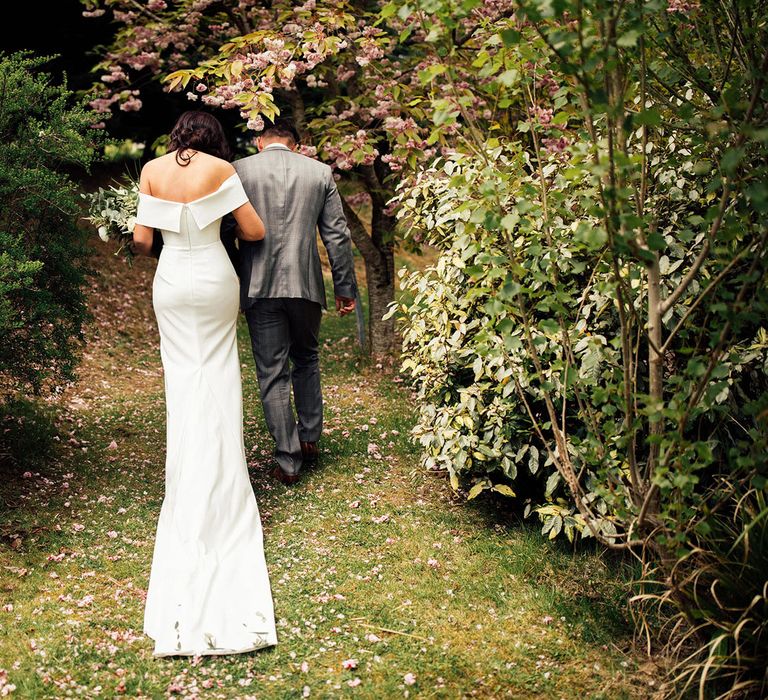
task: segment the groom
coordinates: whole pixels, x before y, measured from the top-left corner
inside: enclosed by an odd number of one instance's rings
[[[241,304],[248,323],[266,422],[276,444],[275,455],[278,465],[271,474],[287,485],[297,481],[302,464],[317,459],[317,444],[322,431],[323,408],[318,355],[318,335],[322,310],[326,306],[324,285],[316,238],[318,229],[327,252],[332,274],[337,310],[341,316],[355,309],[356,285],[350,235],[343,212],[341,200],[329,166],[295,152],[300,140],[294,124],[284,118],[266,126],[257,142],[260,153],[234,162],[234,166],[254,207],[264,221],[267,233],[261,242],[240,242]],[[291,384],[298,422],[291,407]]]

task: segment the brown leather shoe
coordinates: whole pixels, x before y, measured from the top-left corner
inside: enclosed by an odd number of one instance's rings
[[[271,476],[286,485],[290,485],[294,484],[299,481],[300,475],[296,474],[292,475],[285,472],[277,465],[271,472]]]
[[[317,442],[310,442],[300,441],[300,445],[302,454],[303,461],[306,463],[313,463],[317,461],[319,453]]]

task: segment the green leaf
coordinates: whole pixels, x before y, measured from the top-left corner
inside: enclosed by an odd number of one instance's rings
[[[520,217],[519,213],[515,211],[508,214],[504,216],[501,220],[501,227],[507,231],[512,232],[520,221]]]
[[[662,120],[659,110],[654,108],[646,109],[633,116],[633,124],[636,126],[642,126],[642,125],[654,127],[659,126]]]
[[[408,19],[413,12],[413,8],[407,4],[403,4],[397,11],[398,17],[404,21]]]
[[[642,32],[638,29],[632,29],[619,36],[616,42],[617,46],[624,47],[634,47],[636,44]]]
[[[419,78],[422,84],[425,85],[439,75],[446,71],[446,66],[442,64],[433,64],[418,72]]]
[[[517,69],[509,69],[501,73],[498,77],[498,81],[507,87],[510,87],[518,81],[520,74]]]
[[[470,489],[467,499],[471,500],[477,497],[486,487],[485,482],[478,482]]]
[[[745,154],[745,149],[742,147],[735,147],[727,150],[721,161],[721,167],[728,175],[733,174],[743,158]]]
[[[548,499],[552,494],[560,482],[561,478],[559,472],[555,471],[548,477],[545,488],[545,495]]]
[[[647,240],[647,244],[650,250],[658,251],[660,250],[664,250],[667,246],[666,240],[664,238],[658,231],[651,231],[648,235]]]
[[[529,470],[534,476],[537,472],[539,467],[539,451],[534,445],[530,445],[529,452],[529,459],[528,464]]]
[[[607,240],[607,233],[604,228],[598,225],[581,222],[577,228],[575,235],[576,240],[583,242],[591,250],[595,250],[603,246]]]
[[[490,54],[486,51],[482,51],[472,63],[472,67],[477,68],[482,68],[490,58]]]
[[[379,14],[381,18],[386,19],[393,16],[397,13],[398,8],[398,4],[395,2],[389,2],[382,8]]]
[[[515,497],[516,495],[512,488],[507,485],[503,484],[496,484],[493,486],[493,490],[503,495],[510,497]]]
[[[539,321],[538,326],[543,332],[550,335],[554,335],[559,333],[560,327],[557,321],[551,318],[546,318]]]
[[[501,31],[500,35],[504,46],[508,48],[517,44],[521,41],[522,36],[520,32],[516,30],[512,29],[506,29]]]

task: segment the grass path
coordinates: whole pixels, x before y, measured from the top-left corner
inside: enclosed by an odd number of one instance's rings
[[[322,460],[297,487],[287,488],[269,479],[272,445],[263,422],[245,328],[240,329],[246,413],[246,439],[253,483],[264,523],[266,552],[272,580],[280,645],[265,652],[227,657],[152,659],[150,641],[141,634],[143,607],[156,521],[163,493],[164,408],[156,332],[149,299],[153,264],[142,260],[132,270],[102,251],[91,295],[94,317],[79,382],[41,414],[20,406],[2,425],[18,436],[21,459],[5,459],[0,472],[0,694],[26,698],[72,697],[329,698],[619,698],[650,697],[654,680],[633,651],[623,610],[627,572],[600,552],[571,553],[563,544],[545,542],[532,526],[506,521],[486,507],[455,502],[445,481],[421,473],[408,434],[414,410],[408,390],[395,378],[361,366],[355,347],[353,319],[324,318],[322,355],[326,421]]]

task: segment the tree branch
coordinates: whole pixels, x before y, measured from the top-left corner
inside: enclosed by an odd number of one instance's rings
[[[710,242],[717,233],[722,222],[730,193],[730,187],[728,182],[725,183],[716,218],[712,223],[701,250],[691,266],[679,284],[666,299],[662,300],[659,305],[660,315],[664,316],[667,312],[677,301],[687,289],[690,284],[697,275],[700,269],[708,255],[711,244]]]
[[[685,322],[703,300],[722,280],[737,262],[738,262],[748,253],[752,246],[748,246],[737,254],[723,270],[716,276],[687,309],[685,313],[668,336],[661,349],[662,353],[666,351],[673,340]]]

